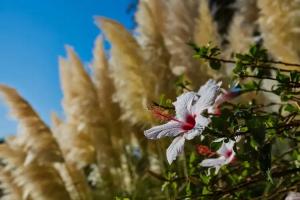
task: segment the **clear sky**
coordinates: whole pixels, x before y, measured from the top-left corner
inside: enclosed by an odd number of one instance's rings
[[[94,41],[96,37],[100,32],[93,22],[93,16],[103,16],[115,19],[129,28],[133,27],[132,16],[126,12],[131,0],[38,0],[0,0],[0,83],[9,85],[17,89],[31,104],[40,114],[43,119],[48,123],[50,122],[50,115],[51,111],[56,111],[61,114],[61,102],[62,96],[59,82],[58,65],[58,55],[65,55],[64,45],[69,44],[74,47],[76,51],[84,62],[89,62],[92,58],[92,50]],[[0,105],[0,137],[10,134],[14,134],[16,130],[16,123],[10,119],[7,114],[8,110],[1,100]]]

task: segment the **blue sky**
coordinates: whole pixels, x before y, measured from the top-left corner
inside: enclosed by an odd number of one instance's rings
[[[126,11],[129,4],[132,0],[49,0],[45,1],[37,0],[0,0],[0,83],[9,85],[17,89],[31,104],[40,114],[43,119],[48,123],[50,122],[49,116],[52,111],[56,111],[61,114],[61,101],[62,97],[59,80],[58,67],[58,55],[65,55],[64,45],[69,44],[74,47],[76,51],[84,62],[89,62],[92,57],[92,50],[94,41],[96,37],[100,32],[93,22],[93,16],[103,16],[115,19],[129,28],[133,26],[132,17]],[[16,123],[8,118],[8,110],[1,100],[0,105],[0,137],[10,134],[14,134],[16,130]]]

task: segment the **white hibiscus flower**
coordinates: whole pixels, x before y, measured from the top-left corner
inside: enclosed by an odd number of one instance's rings
[[[203,160],[200,164],[200,165],[204,167],[215,168],[215,174],[217,174],[220,168],[225,165],[228,164],[233,161],[235,157],[235,153],[233,149],[234,146],[236,142],[237,141],[229,140],[226,144],[223,140],[223,142],[221,146],[218,150],[217,153],[219,156],[218,158],[212,158]],[[210,169],[209,172],[210,174]],[[222,137],[221,139],[223,139]]]
[[[188,92],[181,95],[176,100],[173,104],[175,107],[176,117],[168,117],[169,122],[165,124],[157,126],[145,131],[145,136],[150,139],[157,139],[168,136],[171,137],[176,137],[168,148],[167,151],[167,159],[170,164],[175,160],[179,153],[183,152],[185,140],[192,140],[195,136],[200,135],[210,122],[210,119],[202,115],[204,111],[209,109],[214,103],[218,94],[219,94],[221,82],[217,83],[213,80],[209,80],[208,82],[199,89],[198,93],[192,92]]]

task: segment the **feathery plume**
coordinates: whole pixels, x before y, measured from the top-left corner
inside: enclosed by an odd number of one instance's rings
[[[72,48],[67,47],[68,59],[61,59],[60,65],[61,71],[61,78],[64,97],[63,101],[63,105],[66,115],[66,121],[62,126],[60,133],[62,135],[66,132],[70,131],[65,139],[72,138],[72,143],[68,140],[61,140],[60,144],[73,143],[77,148],[70,147],[64,150],[69,152],[68,156],[70,160],[77,162],[76,166],[85,167],[91,164],[97,164],[104,185],[107,184],[113,187],[113,180],[111,176],[110,167],[114,161],[112,143],[104,125],[105,118],[101,113],[97,92],[94,84],[88,74],[85,70],[80,60]],[[77,156],[81,156],[84,160],[80,160]],[[57,137],[59,140],[60,136]]]
[[[120,164],[119,157],[116,152],[122,152],[123,145],[124,139],[122,136],[122,123],[120,119],[121,112],[118,104],[113,101],[113,95],[116,90],[112,79],[110,76],[111,70],[110,72],[109,64],[106,58],[103,46],[103,38],[99,36],[96,40],[94,49],[93,54],[94,56],[93,61],[91,66],[93,71],[93,80],[97,91],[101,113],[105,116],[104,126],[106,131],[102,134],[106,134],[108,138],[110,138],[112,144],[111,149],[113,154],[114,160],[114,164],[119,167]]]
[[[250,45],[254,43],[253,31],[254,33],[253,25],[247,24],[244,23],[244,17],[238,14],[236,14],[233,19],[228,31],[227,40],[229,41],[229,45],[227,45],[226,51],[225,53],[227,58],[230,58],[232,53],[234,52],[238,53],[242,53],[249,49]]]
[[[22,193],[21,188],[17,185],[16,184],[13,177],[13,170],[15,170],[17,166],[21,166],[24,162],[26,157],[26,154],[20,150],[17,146],[14,146],[14,150],[9,144],[5,143],[0,145],[0,158],[1,162],[0,169],[0,188],[3,192],[3,196],[1,196],[1,199],[6,200],[21,200],[22,198]],[[15,137],[10,139],[11,140],[15,139]]]
[[[49,165],[39,165],[35,163],[31,163],[25,166],[18,166],[18,168],[15,172],[14,178],[17,185],[22,188],[23,195],[23,199],[29,198],[33,200],[47,200],[62,199],[67,200],[71,199],[60,176],[53,166]]]
[[[198,14],[197,8],[198,6],[198,1],[192,1],[170,0],[167,4],[168,8],[166,26],[166,30],[164,34],[164,38],[166,43],[167,48],[171,56],[170,61],[170,67],[173,72],[180,71],[184,72],[191,81],[195,86],[200,84],[204,82],[207,77],[207,73],[202,67],[199,62],[193,59],[193,49],[187,44],[194,41],[195,21]],[[199,74],[202,74],[201,78],[199,80]]]
[[[98,94],[100,107],[101,111],[105,117],[104,125],[106,130],[105,134],[107,134],[111,141],[113,153],[114,163],[110,166],[110,170],[113,177],[114,182],[118,183],[118,186],[124,188],[128,191],[130,183],[127,181],[128,173],[126,168],[124,169],[121,158],[125,156],[126,152],[124,152],[125,145],[128,145],[128,133],[125,129],[123,122],[119,119],[121,114],[120,108],[118,104],[112,101],[113,99],[113,94],[116,90],[112,79],[110,76],[111,70],[104,51],[103,44],[103,38],[99,36],[96,40],[94,49],[93,54],[94,54],[94,58],[91,66],[93,71],[93,80],[95,84]],[[92,183],[93,187],[99,187],[99,171],[92,164],[91,166],[92,170],[88,177],[90,183]]]
[[[197,45],[205,45],[210,42],[214,45],[220,46],[221,44],[221,39],[218,33],[216,21],[215,23],[214,20],[209,8],[209,4],[208,0],[201,0],[198,7],[198,15],[199,15],[195,21],[196,21],[195,27],[194,40]]]
[[[60,71],[62,87],[64,96],[63,103],[63,107],[66,115],[67,121],[78,125],[78,129],[82,129],[89,124],[98,124],[101,120],[101,115],[99,115],[99,108],[97,96],[95,88],[89,76],[85,70],[80,60],[71,47],[67,46],[67,50],[68,58],[66,59],[60,58]]]
[[[227,39],[229,43],[226,50],[225,54],[227,54],[226,58],[229,58],[233,52],[240,53],[247,51],[251,44],[253,44],[255,41],[254,33],[257,29],[257,23],[256,23],[258,16],[258,9],[256,5],[256,0],[247,0],[249,1],[242,0],[238,0],[235,4],[234,6],[237,10],[234,16],[231,24],[229,28]]]
[[[257,0],[237,0],[234,6],[237,10],[238,8],[238,13],[242,15],[245,23],[255,23],[252,25],[255,25],[257,20],[259,16],[259,10],[257,6]]]
[[[235,9],[237,10],[233,17],[231,24],[230,24],[226,38],[229,43],[224,51],[224,57],[228,59],[232,58],[232,53],[243,53],[247,51],[252,44],[256,42],[254,34],[257,29],[257,25],[256,21],[258,17],[258,9],[256,5],[256,0],[251,0],[247,1],[243,0],[238,0],[234,5]],[[228,63],[226,66],[226,74],[229,75],[232,71],[233,65]]]
[[[164,42],[163,39],[162,34],[165,30],[166,20],[166,3],[160,0],[140,0],[139,3],[137,11],[135,15],[135,19],[136,19],[138,25],[136,30],[138,34],[137,39],[141,46],[144,47],[149,48],[153,48],[161,46],[162,45],[157,42]]]
[[[26,157],[26,153],[21,150],[20,147],[13,147],[5,143],[0,145],[0,158],[3,163],[4,161],[4,166],[3,170],[8,171],[13,170],[16,166],[23,165],[24,162]]]
[[[75,125],[67,123],[63,123],[53,112],[52,116],[52,127],[54,135],[58,142],[62,150],[64,156],[68,164],[69,163],[75,165],[79,168],[83,168],[89,164],[96,162],[96,155],[95,148],[93,144],[93,140],[91,136],[87,134],[80,134],[77,129]]]
[[[78,168],[74,165],[67,163],[56,163],[54,166],[57,170],[59,173],[66,187],[66,188],[70,195],[72,200],[91,200],[92,198],[91,192],[89,186],[87,182],[84,174],[82,170],[76,169]]]
[[[214,20],[209,8],[209,4],[208,0],[201,0],[198,7],[198,16],[196,20],[195,21],[194,40],[197,45],[202,46],[207,44],[210,43],[214,46],[216,46],[220,47],[221,45],[221,39],[218,33],[216,21],[215,23]],[[202,60],[201,65],[201,66],[207,75],[216,79],[220,78],[222,73],[219,73],[211,69],[209,65],[205,62],[205,64]]]
[[[112,20],[101,18],[97,18],[96,21],[99,26],[100,27],[111,44],[111,56],[112,76],[116,88],[116,92],[114,96],[115,99],[123,110],[122,120],[127,120],[133,124],[140,123],[148,123],[151,121],[151,117],[149,113],[145,112],[148,102],[151,97],[150,93],[153,93],[153,82],[151,85],[151,75],[148,67],[143,58],[139,45],[129,32],[120,24]]]
[[[299,17],[300,13],[300,3],[298,0],[282,1],[263,0],[259,0],[257,3],[260,10],[258,22],[261,33],[264,40],[264,45],[276,59],[283,60],[287,62],[296,63],[300,62],[299,57],[300,53],[300,49],[298,44],[300,43],[300,33],[299,29],[300,23]]]
[[[155,76],[155,93],[159,94],[163,93],[170,97],[175,96],[174,91],[170,88],[172,88],[176,80],[169,66],[170,59],[170,55],[166,47],[165,40],[163,35],[165,31],[166,27],[167,12],[165,12],[167,8],[166,3],[160,0],[141,0],[139,4],[135,17],[138,25],[136,31],[137,33],[136,38],[140,45],[143,50],[143,55],[145,60],[151,68],[150,69]],[[180,75],[181,72],[177,73],[175,69],[172,70],[176,75]]]
[[[19,125],[17,141],[19,145],[23,146],[26,152],[27,152],[26,163],[29,163],[37,159],[40,163],[47,162],[60,162],[63,160],[60,149],[51,132],[47,125],[42,121],[38,115],[29,104],[29,103],[20,96],[17,91],[9,87],[4,85],[0,85],[0,92],[9,106],[11,110],[11,114],[19,121]]]
[[[106,57],[103,46],[103,38],[102,36],[98,36],[95,42],[95,45],[93,53],[93,61],[91,65],[92,71],[92,76],[94,84],[96,88],[99,100],[100,109],[103,114],[105,118],[105,122],[116,121],[114,120],[119,120],[120,113],[119,106],[115,103],[113,101],[113,94],[115,91],[115,87],[113,81],[110,76],[111,72],[109,68],[109,64]]]
[[[41,200],[64,199],[69,200],[69,196],[61,179],[56,170],[53,168],[51,163],[40,162],[41,158],[34,160],[29,163],[26,163],[25,158],[25,153],[20,146],[15,145],[11,146],[8,144],[0,144],[0,158],[3,162],[3,168],[1,165],[0,177],[0,181],[4,184],[2,186],[6,192],[6,196],[8,199],[13,196],[17,198],[14,199],[37,199]],[[43,156],[46,154],[42,154],[39,156]],[[21,194],[22,198],[18,198]],[[12,137],[11,140],[15,140]]]
[[[22,194],[21,190],[14,182],[14,180],[9,172],[5,171],[1,166],[0,169],[0,187],[3,193],[1,196],[1,200],[22,200]]]

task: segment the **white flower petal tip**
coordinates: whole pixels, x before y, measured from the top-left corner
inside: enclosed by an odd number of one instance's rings
[[[221,137],[223,138],[219,138],[212,141],[214,143],[222,142],[227,138]]]
[[[177,122],[173,121],[168,122],[168,123],[153,127],[145,131],[144,130],[144,135],[149,139],[159,139],[163,137],[174,137],[178,135],[184,131],[181,129],[181,125]]]
[[[168,148],[166,154],[168,163],[171,164],[175,159],[176,161],[176,157],[182,152],[184,148],[185,138],[183,136],[179,136],[177,137],[173,140],[171,144]]]
[[[285,199],[286,200],[300,200],[300,193],[296,192],[289,192]]]

